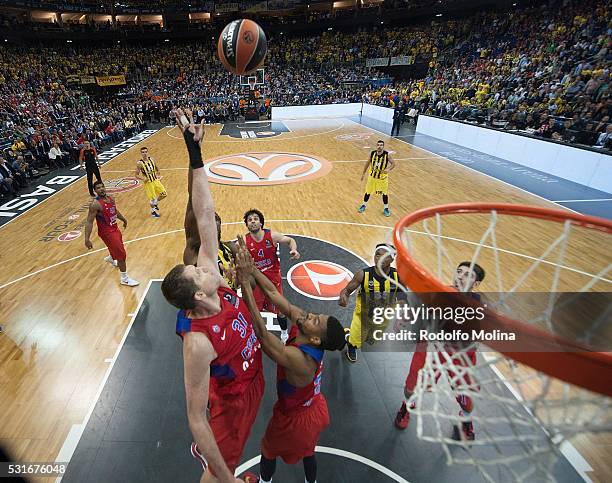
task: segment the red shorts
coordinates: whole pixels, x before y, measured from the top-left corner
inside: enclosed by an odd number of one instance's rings
[[[273,313],[278,315],[278,310],[276,306],[270,301],[266,297],[264,293],[258,285],[257,285],[253,291],[254,297],[259,311],[265,311]],[[263,272],[269,280],[273,283],[280,294],[283,294],[282,287],[282,281],[281,277],[280,272],[269,274]]]
[[[210,411],[209,423],[220,451],[229,469],[233,473],[239,464],[242,453],[257,415],[265,387],[263,371],[260,371],[249,386],[244,395],[230,399],[225,399],[211,394],[209,407]],[[214,474],[214,469],[209,466],[210,471]]]
[[[123,243],[121,231],[119,229],[110,232],[102,233],[98,232],[98,235],[106,245],[112,258],[118,261],[124,261],[126,258],[126,252]]]
[[[298,412],[282,413],[275,405],[272,417],[269,422],[262,443],[262,455],[268,459],[282,458],[286,464],[295,464],[306,457],[314,455],[316,445],[321,432],[329,425],[329,416],[327,404],[325,398],[321,395],[316,397],[311,406]]]
[[[423,342],[419,342],[413,355],[405,385],[405,390],[408,392],[413,392],[416,385],[419,371],[424,367],[427,354],[427,344]],[[461,387],[464,384],[469,386],[473,383],[467,372],[459,381],[455,381],[455,388]],[[456,366],[464,366],[465,362],[462,356],[448,352],[448,353],[453,359],[453,364]],[[471,366],[476,364],[476,351],[469,351],[465,353]],[[456,377],[455,372],[449,370],[447,373],[451,381]],[[437,372],[435,379],[437,383],[441,374]],[[446,356],[440,355],[441,359]]]

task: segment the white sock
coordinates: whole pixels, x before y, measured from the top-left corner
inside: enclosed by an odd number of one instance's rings
[[[305,478],[305,483],[310,483],[312,482],[309,482],[309,480]],[[312,483],[318,483],[316,481],[316,480]]]
[[[150,203],[151,207],[156,208],[158,203],[157,199],[154,199],[150,201]]]
[[[272,478],[269,479],[271,480],[263,480],[260,475],[260,483],[270,483],[272,482]]]
[[[129,278],[128,275],[127,271],[125,272],[120,272],[120,275],[121,281],[124,281],[128,279]]]
[[[389,209],[389,205],[388,204],[384,204],[384,208],[387,209]]]

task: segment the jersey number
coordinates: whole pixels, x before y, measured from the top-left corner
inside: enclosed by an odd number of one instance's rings
[[[261,258],[265,257],[264,256],[264,251],[263,249],[259,249],[258,253],[258,257]]]

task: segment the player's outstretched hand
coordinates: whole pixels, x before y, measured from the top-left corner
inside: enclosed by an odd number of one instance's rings
[[[244,284],[250,283],[250,278],[255,268],[252,258],[247,248],[242,235],[237,236],[238,245],[237,252],[235,256],[235,264],[238,281],[241,285]]]
[[[338,302],[339,306],[344,307],[346,307],[348,304],[349,298],[345,291],[341,291]]]
[[[201,145],[204,137],[204,119],[199,124],[195,124],[193,120],[193,115],[191,110],[187,109],[184,110],[180,108],[178,108],[174,111],[177,123],[180,129],[184,132],[187,130],[194,134],[194,140]]]
[[[93,247],[93,245],[91,241],[89,240],[85,240],[85,245],[88,250],[91,250]]]
[[[297,249],[295,250],[290,250],[290,259],[293,260],[297,260],[300,258],[300,254],[298,250]]]

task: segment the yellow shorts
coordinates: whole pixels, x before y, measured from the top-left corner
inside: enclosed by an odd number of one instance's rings
[[[372,318],[362,313],[362,309],[361,302],[358,294],[356,305],[350,327],[350,333],[348,342],[359,349],[361,349],[363,342],[367,342],[372,345],[375,341],[373,333],[377,330],[385,331],[388,325],[388,321],[386,320],[379,324],[373,322]]]
[[[144,185],[145,192],[149,200],[157,199],[161,196],[162,198],[166,196],[166,191],[163,185],[160,180],[156,180],[151,182],[145,182]]]
[[[368,176],[368,180],[365,189],[365,194],[371,194],[373,193],[377,194],[388,195],[388,176],[383,179],[379,179]]]

